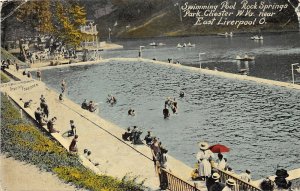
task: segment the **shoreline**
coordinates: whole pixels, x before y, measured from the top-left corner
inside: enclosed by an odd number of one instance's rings
[[[195,33],[191,33],[193,34],[178,35],[174,35],[150,36],[138,37],[136,38],[131,36],[127,37],[113,37],[114,41],[119,42],[117,41],[124,40],[132,39],[136,40],[141,39],[143,40],[150,39],[156,38],[154,39],[171,38],[189,37],[202,36],[217,36],[217,33],[201,33],[203,34]],[[263,34],[275,34],[286,33],[290,33],[299,32],[300,29],[288,30],[279,30],[273,29],[271,30],[267,30],[260,32]],[[259,33],[254,31],[247,32],[249,31],[235,31],[237,32],[233,32],[233,34],[249,34],[253,35]],[[225,32],[227,31],[222,31]],[[230,31],[229,29],[228,31]]]

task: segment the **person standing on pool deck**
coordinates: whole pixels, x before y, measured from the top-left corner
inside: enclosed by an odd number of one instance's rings
[[[16,68],[17,73],[19,70],[19,64],[17,62],[15,66]]]
[[[37,77],[38,80],[41,81],[41,71],[38,69],[36,73]]]
[[[44,102],[43,106],[42,109],[43,107],[43,112],[46,116],[48,119],[49,115],[49,106]]]
[[[226,163],[225,159],[224,159],[222,154],[220,152],[218,155],[218,160],[217,167],[222,170],[224,170],[226,167]]]
[[[62,93],[64,93],[66,89],[66,83],[64,79],[61,81],[61,87]]]
[[[199,171],[200,176],[207,178],[207,177],[211,176],[211,169],[212,169],[211,165],[209,161],[210,160],[215,157],[214,156],[213,153],[208,149],[209,147],[208,143],[204,142],[200,142],[199,144],[200,150],[197,154],[197,159],[199,162],[200,160],[202,164],[203,165],[199,165]],[[201,166],[201,169],[200,167]]]
[[[76,127],[74,123],[74,120],[70,120],[70,128],[71,126],[70,136],[75,136],[76,134]]]
[[[153,141],[151,145],[151,149],[154,163],[156,162],[158,153],[160,153],[160,150],[159,143],[156,137],[155,138],[154,136]]]
[[[78,135],[75,135],[69,147],[69,151],[72,152],[73,152],[77,153],[78,151],[77,144],[78,140],[76,139],[78,139]]]
[[[48,121],[47,126],[48,129],[50,133],[59,133],[59,131],[54,128],[54,124],[57,119],[58,118],[54,117],[52,119]]]
[[[235,189],[234,190],[235,185],[235,181],[232,179],[228,179],[226,182],[226,186],[221,190],[224,191],[234,191]]]
[[[245,172],[245,173],[240,174],[240,178],[245,181],[248,182],[252,181],[251,180],[251,171],[247,169]]]

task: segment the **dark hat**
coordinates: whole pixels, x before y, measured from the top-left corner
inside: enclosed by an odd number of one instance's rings
[[[91,155],[91,151],[88,151],[87,154],[88,156]]]
[[[88,149],[84,149],[84,154],[88,152]]]
[[[74,120],[70,120],[70,123],[74,123]]]
[[[288,175],[287,170],[283,169],[278,169],[276,172],[276,176],[281,177],[285,177],[285,178],[289,176],[289,173]]]

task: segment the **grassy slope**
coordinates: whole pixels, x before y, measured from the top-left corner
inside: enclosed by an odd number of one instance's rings
[[[134,179],[127,179],[125,176],[123,180],[118,180],[112,177],[103,175],[99,176],[82,166],[77,156],[70,155],[66,150],[57,143],[50,139],[47,134],[43,133],[32,124],[22,119],[19,112],[11,103],[8,98],[1,94],[1,152],[6,154],[6,156],[15,158],[15,159],[33,164],[44,170],[56,173],[58,177],[69,183],[72,183],[77,186],[91,190],[100,191],[110,190],[113,191],[128,191],[126,190],[138,191],[142,190],[142,186],[135,183]]]
[[[16,57],[7,51],[3,48],[1,46],[1,59],[4,60],[10,59],[10,60],[19,64],[20,65],[25,65],[27,64],[21,61]]]
[[[1,74],[1,83],[6,83],[10,81],[9,77],[6,75],[1,71],[0,76]]]

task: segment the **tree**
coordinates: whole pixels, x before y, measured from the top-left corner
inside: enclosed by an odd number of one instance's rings
[[[39,32],[43,34],[50,34],[54,31],[54,27],[52,21],[51,5],[51,1],[49,0],[44,0],[42,3],[38,1],[29,1],[21,7],[19,9],[17,13],[17,19],[21,22],[25,22],[33,28],[37,30]]]
[[[83,35],[81,32],[79,27],[82,25],[85,25],[86,21],[86,13],[84,7],[80,6],[78,3],[74,2],[70,4],[67,4],[63,5],[62,1],[57,1],[56,4],[56,8],[57,24],[56,22],[57,30],[57,36],[61,39],[67,44],[76,48],[76,47],[80,45],[80,43],[83,39]]]
[[[85,25],[86,21],[86,13],[85,8],[75,1],[66,0],[58,1],[44,0],[42,1],[29,1],[20,8],[17,12],[17,19],[21,22],[26,22],[26,24],[40,33],[47,34],[55,36],[59,39],[61,39],[64,43],[75,47],[79,45],[83,38],[83,35],[80,30],[80,25]]]

